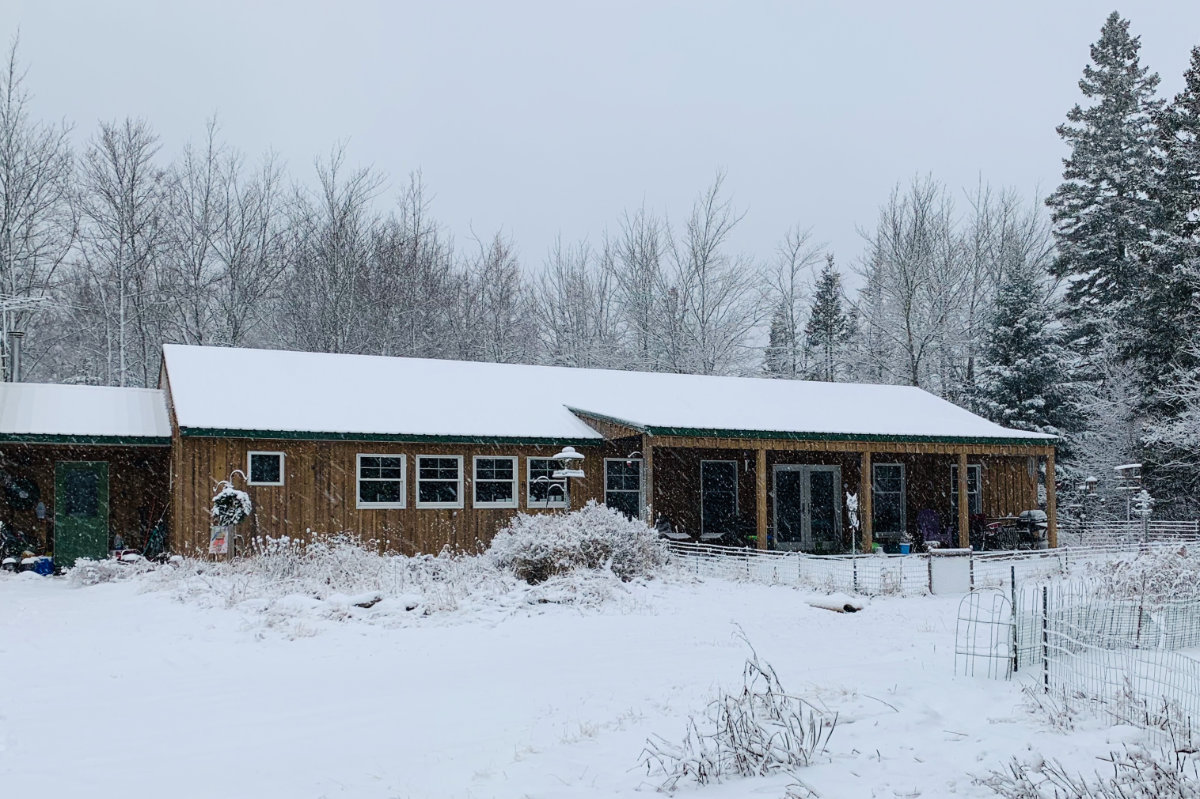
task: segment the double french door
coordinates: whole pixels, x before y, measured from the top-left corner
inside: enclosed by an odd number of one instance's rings
[[[843,552],[840,466],[779,464],[773,468],[775,548],[785,550],[798,550],[820,554]]]

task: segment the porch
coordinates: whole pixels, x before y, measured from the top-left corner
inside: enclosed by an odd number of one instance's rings
[[[716,439],[711,437],[643,436],[641,442],[644,517],[651,522],[665,521],[681,540],[817,554],[869,552],[878,544],[887,552],[899,551],[901,540],[910,541],[918,552],[928,546],[961,547],[978,546],[978,528],[983,519],[1007,518],[1044,505],[1048,517],[1047,544],[1058,546],[1054,518],[1054,455],[1053,446],[980,442],[826,441],[775,439]]]

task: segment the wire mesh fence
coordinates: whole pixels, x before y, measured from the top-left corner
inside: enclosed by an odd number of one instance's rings
[[[1041,682],[1044,691],[1055,696],[1064,707],[1085,706],[1117,723],[1127,723],[1153,729],[1192,730],[1193,719],[1200,720],[1200,661],[1194,657],[1200,645],[1200,601],[1195,599],[1172,601],[1142,597],[1117,599],[1100,596],[1100,584],[1085,579],[1030,587],[1013,591],[1015,668]]]
[[[674,559],[694,574],[764,584],[793,586],[828,592],[834,591],[870,595],[919,595],[934,592],[935,560],[946,555],[915,554],[905,555],[815,555],[677,542],[669,544]],[[1048,550],[963,553],[969,562],[969,588],[1010,589],[1014,586],[1068,575],[1088,563],[1119,555],[1129,555],[1175,544],[1130,542],[1090,546],[1072,546]]]
[[[1059,518],[1058,539],[1061,546],[1091,546],[1113,544],[1123,545],[1140,542],[1195,541],[1200,540],[1200,520],[1108,520],[1086,521]]]

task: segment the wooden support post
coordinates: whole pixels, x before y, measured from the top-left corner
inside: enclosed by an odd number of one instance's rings
[[[960,548],[970,548],[970,503],[968,493],[968,471],[967,456],[964,451],[958,454],[957,482],[958,504],[958,544]]]
[[[755,481],[756,501],[756,519],[757,549],[762,550],[767,549],[768,544],[767,461],[766,448],[759,448],[756,453]]]
[[[642,439],[642,450],[644,474],[643,479],[643,520],[653,527],[656,523],[653,510],[654,500],[653,446],[649,436],[644,435]]]
[[[1056,515],[1056,499],[1055,450],[1051,448],[1046,457],[1046,503],[1047,525],[1047,544],[1050,549],[1058,547]]]
[[[859,510],[861,537],[861,548],[864,553],[871,553],[873,546],[873,499],[872,476],[872,453],[864,450],[860,455],[860,473]]]

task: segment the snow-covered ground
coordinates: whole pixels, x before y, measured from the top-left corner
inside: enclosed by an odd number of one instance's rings
[[[574,797],[651,795],[658,781],[637,764],[647,735],[681,738],[689,714],[700,712],[721,688],[739,688],[747,648],[734,634],[738,624],[789,691],[839,713],[828,759],[799,773],[823,798],[990,796],[971,779],[1010,758],[1056,757],[1089,773],[1102,765],[1094,759],[1141,734],[1089,721],[1070,735],[1055,731],[1026,707],[1019,683],[954,676],[955,597],[875,599],[854,615],[814,608],[800,591],[677,576],[629,586],[614,599],[593,608],[513,602],[477,605],[400,624],[372,624],[400,611],[385,601],[371,610],[294,600],[288,614],[270,613],[261,602],[204,602],[150,576],[79,588],[60,578],[0,574],[0,796],[173,797]],[[792,778],[780,775],[679,790],[678,796],[782,798]]]

